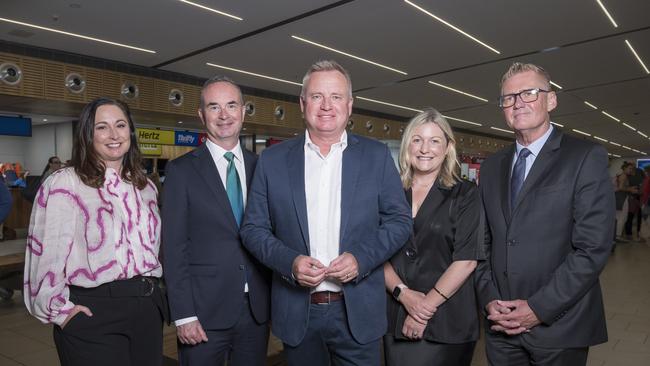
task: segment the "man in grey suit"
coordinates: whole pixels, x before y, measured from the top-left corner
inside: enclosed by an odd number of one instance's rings
[[[549,74],[543,68],[530,64],[514,63],[503,77],[499,102],[508,125],[515,133],[516,143],[489,157],[482,166],[480,187],[487,220],[486,247],[490,259],[479,264],[476,279],[479,298],[489,321],[486,337],[487,356],[491,365],[586,365],[588,347],[608,341],[601,290],[598,277],[606,263],[612,243],[615,208],[613,190],[607,169],[607,151],[600,145],[565,134],[551,124],[549,114],[557,105],[557,95],[551,90]]]

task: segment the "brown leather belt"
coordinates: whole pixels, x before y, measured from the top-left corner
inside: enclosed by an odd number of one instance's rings
[[[335,301],[340,301],[343,297],[343,292],[337,292],[324,291],[320,292],[315,292],[311,294],[311,304],[328,304]]]

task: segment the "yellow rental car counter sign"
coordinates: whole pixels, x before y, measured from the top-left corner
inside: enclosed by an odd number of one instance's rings
[[[146,129],[136,128],[137,139],[140,144],[172,145],[176,144],[175,143],[175,135],[174,131],[161,130],[151,129]]]

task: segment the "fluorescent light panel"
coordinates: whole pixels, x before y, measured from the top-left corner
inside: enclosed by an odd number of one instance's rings
[[[199,8],[212,12],[228,17],[234,19],[241,21],[243,20],[242,18],[228,13],[211,8],[197,3],[185,0],[179,0],[179,1]]]
[[[620,119],[617,118],[610,114],[605,111],[601,111],[601,113],[614,120],[617,122],[620,122]]]
[[[595,110],[599,109],[594,105],[588,102],[589,101],[584,101],[584,105],[585,104]]]
[[[431,81],[427,81],[431,84],[450,90],[457,93],[461,94],[480,100],[484,102],[488,102],[488,100],[484,98],[456,89],[442,84]]]
[[[550,84],[558,88],[559,89],[563,89],[563,87],[556,83],[552,81],[550,81]]]
[[[612,156],[618,158],[622,157],[621,156],[617,154],[612,154],[614,153],[610,154]]]
[[[446,115],[443,115],[443,117],[448,119],[460,122],[477,126],[483,126],[481,125],[483,124],[470,121],[457,118]]]
[[[550,123],[559,127],[562,127],[563,129],[564,125],[554,122],[551,121]]]
[[[634,127],[626,123],[621,123],[625,126],[630,129],[634,131],[636,131],[638,130]]]
[[[417,109],[400,105],[395,104],[378,100],[368,98],[359,96],[356,96],[357,99],[359,99],[389,106],[406,110],[417,112],[422,112],[422,110]]]
[[[597,136],[595,135],[591,136],[595,139],[599,140],[603,142],[607,142],[609,141],[605,139]]]
[[[290,84],[298,86],[302,86],[302,84],[291,81],[286,80],[269,76],[251,72],[239,69],[229,67],[215,64],[211,63],[206,63],[206,65],[214,67],[232,71],[258,77],[272,80]]]
[[[487,44],[481,41],[475,37],[457,27],[441,18],[437,16],[416,4],[408,0],[405,0],[405,2],[415,8],[447,26],[467,37],[492,51],[497,54],[500,54],[501,52]]]
[[[591,134],[590,134],[586,132],[580,131],[582,130],[573,129],[571,130],[579,134],[580,134],[590,137],[591,137]]]
[[[648,138],[648,135],[638,130],[637,129],[637,133],[642,136],[646,138]]]
[[[602,0],[596,0],[599,5],[610,21],[615,28],[619,27],[604,5],[601,1]]]
[[[631,151],[632,149],[630,147],[623,145],[621,145],[621,147]]]
[[[294,35],[290,36],[295,39],[312,45],[332,51],[343,55],[352,58],[374,65],[394,72],[399,73],[403,75],[408,75],[406,72],[384,65],[367,59],[344,52],[322,44]]]
[[[34,28],[51,32],[65,35],[84,39],[93,41],[112,45],[154,54],[156,53],[156,51],[137,47],[125,44],[110,41],[106,40],[83,35],[64,31],[52,28],[45,27],[33,24],[18,21],[5,18],[0,18],[0,22],[1,21],[24,26]]]
[[[634,55],[643,68],[647,74],[650,74],[650,70],[648,68],[637,53],[628,40],[625,40],[625,42],[628,47]]]
[[[514,132],[510,130],[503,129],[491,126],[490,127],[490,128],[498,131],[514,134]]]
[[[609,141],[609,143],[616,146],[621,147],[621,144],[611,141]]]

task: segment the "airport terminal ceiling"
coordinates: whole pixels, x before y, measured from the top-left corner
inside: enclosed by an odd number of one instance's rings
[[[291,96],[298,96],[302,74],[313,61],[326,58],[336,59],[352,72],[355,106],[404,120],[426,106],[434,106],[450,118],[453,127],[511,139],[513,134],[496,129],[507,129],[495,101],[499,93],[499,78],[513,61],[532,62],[543,66],[551,73],[560,104],[551,117],[566,132],[602,143],[613,155],[636,156],[650,152],[650,0],[505,1],[361,0],[334,1],[300,0],[259,1],[179,0],[100,1],[60,0],[4,0],[0,16],[0,39],[5,43],[55,50],[61,54],[80,55],[108,68],[124,63],[145,70],[202,79],[217,74],[226,74],[244,86]],[[49,109],[52,115],[74,116],[75,106],[50,104],[42,101],[18,101],[3,95],[0,99],[0,110],[40,114]],[[154,115],[142,115],[146,121],[165,117]]]

